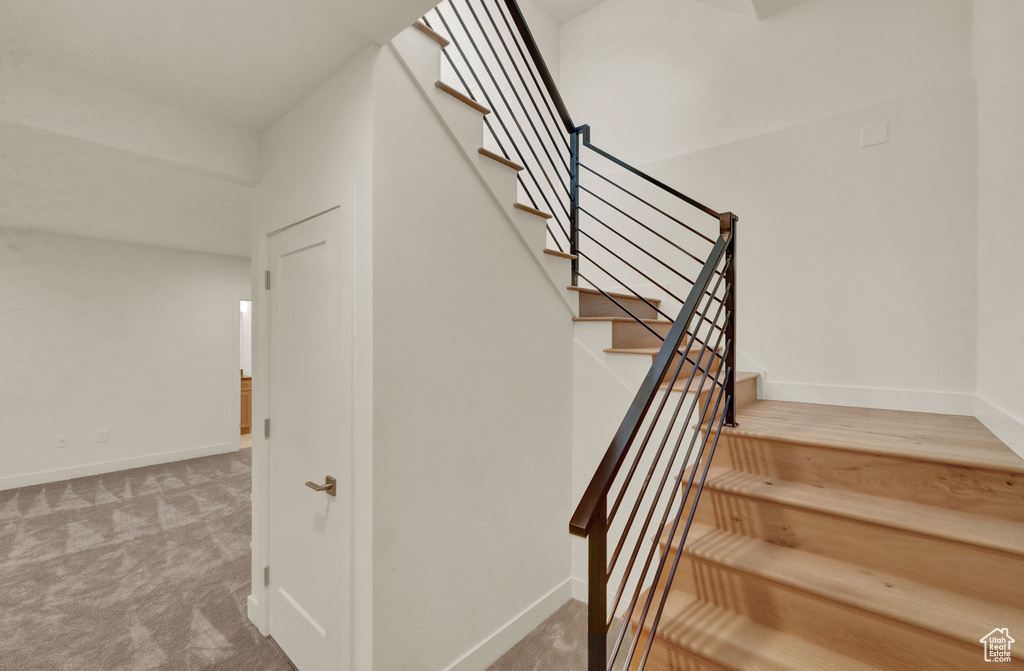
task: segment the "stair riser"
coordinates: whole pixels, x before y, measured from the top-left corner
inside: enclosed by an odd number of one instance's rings
[[[579,313],[581,317],[631,317],[631,315],[603,295],[579,292]],[[655,319],[658,315],[655,309],[638,299],[617,297],[614,299],[636,317],[642,319]]]
[[[641,323],[633,322],[617,322],[613,324],[612,339],[612,348],[635,348],[658,347],[662,346],[662,340],[656,336]],[[672,327],[671,323],[654,322],[646,325],[664,337]]]
[[[685,589],[704,601],[730,610],[775,629],[801,637],[825,648],[885,669],[896,671],[919,669],[959,671],[981,665],[981,644],[971,644],[916,627],[887,616],[858,609],[836,601],[787,586],[753,574],[733,570],[716,563],[684,553],[673,589]],[[978,623],[965,623],[964,635],[978,639],[990,630]],[[1005,668],[1024,668],[1024,662],[1015,660]]]
[[[700,522],[780,546],[829,557],[1011,607],[1024,603],[1024,557],[992,549],[775,502],[705,488],[695,519]]]
[[[708,370],[708,379],[713,379],[719,368],[721,359],[712,352],[705,350],[702,354],[699,349],[688,353],[687,357],[689,361],[683,359],[681,369],[676,379],[676,385],[681,386],[685,384],[690,374],[694,369],[694,363],[698,364],[698,369],[693,378],[692,386],[696,388],[703,376],[705,370]],[[679,365],[683,355],[678,353],[670,363],[666,381],[670,380],[675,373],[675,368]],[[725,379],[723,374],[719,379]]]
[[[787,443],[768,439],[723,435],[716,456],[716,465],[795,482],[853,491],[1016,521],[1024,521],[1024,475],[853,451]]]
[[[736,396],[735,401],[737,410],[741,409],[757,400],[757,377],[751,377],[751,378],[737,382],[735,392]],[[710,405],[707,412],[709,417],[716,402],[719,402],[719,412],[714,416],[719,417],[724,407],[725,399],[718,401],[718,393],[711,397]],[[726,458],[719,458],[717,450],[721,450],[722,444],[728,437],[723,434],[719,441],[719,445],[716,449],[715,465],[721,466],[726,462]],[[701,391],[700,398],[701,407],[703,407],[710,390]]]

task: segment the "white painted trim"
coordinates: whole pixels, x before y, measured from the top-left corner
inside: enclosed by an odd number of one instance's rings
[[[112,472],[226,453],[239,450],[239,443],[224,443],[127,458],[52,470],[0,478],[0,491],[5,490],[102,474]]]
[[[260,608],[258,600],[255,596],[250,594],[247,598],[247,618],[254,623],[259,614]]]
[[[537,627],[573,596],[574,586],[572,577],[567,579],[496,631],[449,666],[443,671],[477,671],[485,669]]]
[[[971,393],[862,387],[788,382],[766,381],[764,385],[764,399],[834,405],[960,415],[973,415],[976,396]]]
[[[1019,456],[1024,457],[1024,420],[1011,414],[977,394],[975,401],[973,414],[980,421],[994,434]]]
[[[736,365],[737,371],[748,372],[752,372],[758,374],[757,383],[757,398],[760,399],[766,398],[767,372],[763,366],[748,356],[741,350],[737,348]]]

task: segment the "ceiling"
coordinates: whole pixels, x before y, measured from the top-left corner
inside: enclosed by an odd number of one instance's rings
[[[218,179],[162,161],[95,143],[0,120],[0,221],[0,225],[81,236],[249,257],[250,188]]]
[[[803,0],[700,0],[703,2],[746,15],[761,20],[765,19],[787,9]]]
[[[119,0],[0,0],[0,49],[60,66],[143,94],[215,116],[228,122],[255,130],[264,130],[373,40],[383,44],[435,4],[436,0],[287,0],[148,0],[142,3]]]
[[[605,0],[535,0],[538,5],[560,24],[563,24],[579,16],[605,2]]]
[[[714,5],[759,19],[764,19],[802,1],[803,0],[699,0],[706,3]],[[535,2],[561,25],[604,3],[607,0],[535,0]]]

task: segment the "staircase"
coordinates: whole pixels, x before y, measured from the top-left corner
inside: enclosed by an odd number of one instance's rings
[[[974,418],[769,401],[761,400],[739,411],[737,428],[725,428],[686,544],[646,669],[814,670],[827,669],[984,669],[982,637],[998,627],[1024,633],[1024,463]],[[679,540],[662,533],[660,547],[675,556]],[[1023,651],[1006,668],[1024,668]],[[640,650],[646,644],[650,627],[641,633]]]
[[[757,400],[757,375],[736,370],[736,216],[716,212],[591,144],[589,127],[573,124],[514,0],[447,0],[391,43],[401,60],[571,312],[579,342],[600,334],[605,366],[637,392],[570,523],[570,532],[588,540],[588,670],[763,671],[984,668],[983,638],[995,629],[1024,636],[1024,463],[973,418]],[[630,621],[632,636],[607,637],[619,618]],[[1017,658],[1001,662],[1008,668],[1024,668],[1023,638]],[[713,216],[715,229],[691,222],[692,214]]]

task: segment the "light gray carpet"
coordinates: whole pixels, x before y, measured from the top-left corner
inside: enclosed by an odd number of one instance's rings
[[[289,671],[293,668],[271,639],[262,637],[246,618],[246,598],[250,590],[250,450],[222,455],[0,492],[0,669],[23,671],[203,671]]]
[[[587,631],[587,605],[579,600],[571,599],[490,667],[486,671],[586,671]],[[624,665],[625,653],[631,641],[631,633],[627,632],[619,657],[614,668],[621,669]],[[609,635],[609,655],[619,630],[617,625]]]

